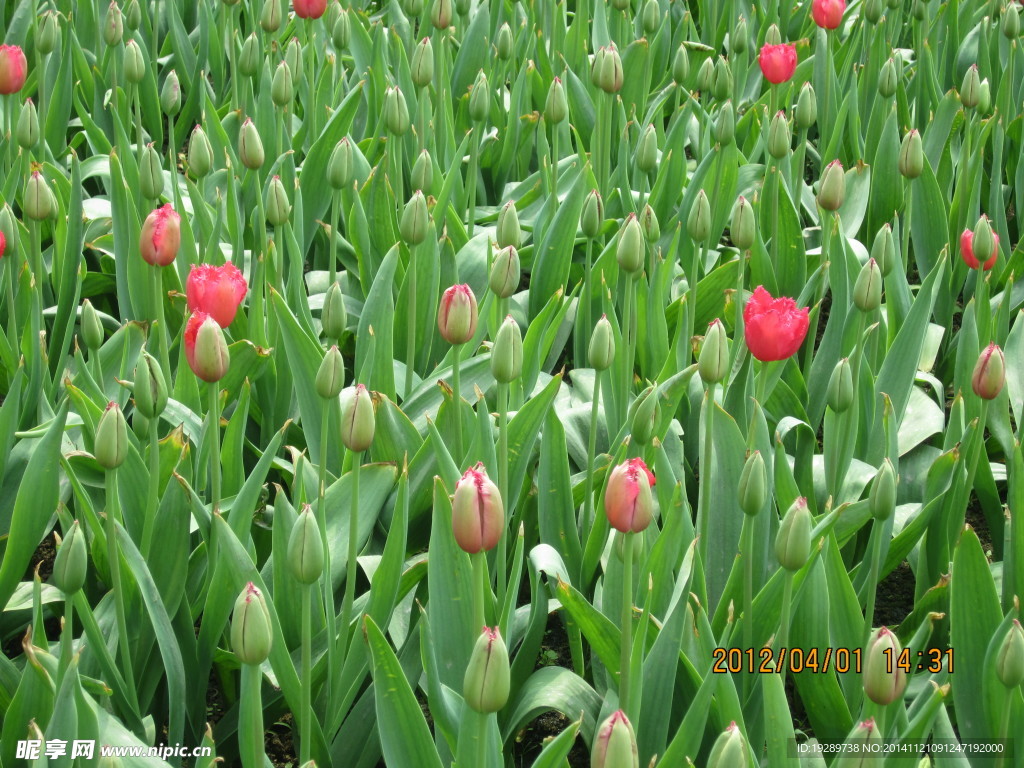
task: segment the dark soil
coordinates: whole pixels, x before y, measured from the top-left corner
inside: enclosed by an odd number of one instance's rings
[[[914,607],[914,597],[916,580],[908,562],[904,559],[878,586],[875,609],[873,619],[873,626],[878,627],[884,626],[890,627],[898,626],[912,611]]]
[[[23,577],[23,580],[32,581],[34,577],[36,566],[39,565],[39,571],[40,577],[43,582],[47,581],[52,573],[54,560],[56,555],[55,541],[51,532],[40,544],[33,554],[28,567]]]
[[[265,735],[265,747],[266,753],[273,765],[278,768],[284,768],[298,765],[296,752],[293,742],[293,729],[292,714],[288,713],[272,725]]]

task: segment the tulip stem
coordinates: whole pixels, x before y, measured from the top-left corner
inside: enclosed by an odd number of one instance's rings
[[[1013,709],[1012,703],[1015,691],[1013,688],[1006,688],[1004,696],[1004,705],[1002,709],[1001,721],[998,733],[996,738],[1005,744],[1009,744],[1010,730],[1010,720]],[[1000,756],[997,768],[1005,768],[1011,764],[1007,755],[1004,753]]]
[[[318,470],[318,494],[317,519],[322,543],[324,560],[323,582],[322,586],[325,624],[327,635],[326,651],[328,663],[327,691],[328,711],[333,711],[333,682],[338,675],[338,658],[334,650],[338,635],[337,626],[337,617],[331,563],[331,553],[327,536],[325,499],[326,485],[327,447],[329,443],[329,432],[332,401],[327,399],[324,403],[321,418],[321,452]]]
[[[220,430],[220,408],[219,387],[216,382],[211,382],[209,389],[209,425],[211,446],[210,457],[210,486],[211,510],[214,514],[218,513],[221,495]]]
[[[336,190],[332,192],[332,202],[331,235],[329,245],[329,261],[328,266],[329,276],[328,289],[333,284],[337,282],[337,246],[336,239],[338,236],[340,224],[340,190]]]
[[[698,293],[699,272],[706,258],[707,243],[705,239],[693,251],[690,274],[687,275],[688,287],[686,302],[686,326],[684,330],[685,335],[682,341],[685,345],[684,362],[688,363],[693,353],[692,348],[692,339],[694,334]]]
[[[508,465],[508,446],[507,423],[508,401],[508,383],[499,382],[497,386],[498,394],[498,473],[500,497],[505,508],[505,520],[511,519],[513,511],[512,501],[509,494]],[[506,590],[506,536],[507,528],[499,538],[497,545],[495,566],[497,573],[497,604],[504,607]],[[508,629],[504,626],[503,631]]]
[[[152,278],[156,316],[157,347],[162,371],[166,373],[172,370],[169,362],[168,339],[165,321],[164,299],[162,283],[162,267],[153,264],[152,269],[153,278]]]
[[[347,656],[350,624],[355,591],[357,556],[359,493],[359,474],[362,457],[362,451],[354,451],[352,455],[352,485],[349,527],[348,553],[345,589],[342,609],[341,636],[341,652],[338,662],[342,662]]]
[[[405,401],[410,397],[412,390],[416,351],[416,301],[417,297],[416,282],[416,257],[417,245],[409,245],[409,257],[408,276],[409,290],[407,294],[408,309],[407,326],[406,363],[404,397]]]
[[[768,375],[769,363],[766,361],[762,361],[757,381],[756,390],[756,400],[763,409],[766,404]]]
[[[591,281],[593,246],[593,239],[588,237],[585,250],[585,265],[583,293],[580,298],[582,313],[582,324],[577,324],[578,334],[584,341],[579,346],[582,354],[587,354],[590,336],[593,332],[593,326],[591,314]]]
[[[630,716],[629,700],[630,666],[632,643],[633,592],[632,587],[633,546],[632,533],[620,533],[623,552],[623,584],[621,614],[621,628],[622,632],[620,662],[619,697],[619,707]]]
[[[127,633],[127,627],[123,592],[121,578],[119,550],[116,535],[116,520],[119,515],[119,504],[116,469],[106,469],[105,474],[105,486],[107,506],[106,513],[106,531],[108,555],[108,562],[111,578],[111,585],[114,595],[117,623],[118,643],[124,669],[125,684],[133,697],[137,695]]]
[[[159,414],[148,420],[149,456],[149,484],[148,489],[147,512],[144,521],[142,539],[142,554],[144,558],[148,558],[152,542],[152,532],[159,505],[159,490],[160,466],[158,436]]]
[[[872,532],[874,536],[872,548],[870,575],[867,586],[868,592],[865,612],[864,629],[864,646],[866,655],[872,632],[878,580],[882,554],[882,538],[885,532],[883,521],[875,519]]]
[[[591,405],[590,429],[588,437],[587,472],[584,502],[584,515],[581,528],[582,533],[589,532],[594,518],[593,506],[596,441],[598,426],[598,419],[601,383],[601,371],[594,369],[594,380],[593,397]]]
[[[301,628],[302,635],[301,658],[301,678],[302,708],[300,742],[300,763],[304,764],[310,759],[311,745],[311,729],[313,713],[311,705],[311,687],[312,683],[311,664],[311,609],[314,596],[314,585],[303,585]]]
[[[753,587],[753,518],[745,514],[741,534],[741,555],[744,567],[743,650],[753,649],[753,613],[752,609]],[[750,674],[744,676],[744,700],[748,697],[751,680]]]
[[[714,385],[709,385],[704,400],[704,434],[703,449],[699,458],[700,475],[699,480],[700,488],[698,504],[699,549],[702,563],[707,567],[707,556],[710,521],[711,469],[713,449],[713,427],[715,406],[713,389]]]
[[[14,294],[15,272],[15,260],[12,253],[5,261],[6,266],[5,289],[8,311],[9,331],[8,335],[12,346],[17,347],[21,346],[18,340],[17,312]]]
[[[391,179],[398,215],[401,216],[401,208],[402,202],[405,198],[403,190],[404,186],[403,178],[402,157],[402,150],[401,146],[402,138],[394,134],[389,134],[388,141],[388,155],[391,167]]]
[[[468,239],[472,240],[474,236],[476,208],[478,167],[479,161],[479,149],[481,126],[479,122],[474,121],[470,143],[470,159],[468,173]]]
[[[776,646],[777,651],[781,654],[782,649],[787,648],[790,619],[791,615],[794,572],[784,568],[784,587],[780,626]],[[783,659],[776,667],[776,671],[783,676],[783,682],[785,677],[787,659]]]
[[[65,608],[64,623],[61,636],[61,661],[60,666],[62,670],[66,670],[70,664],[73,652],[73,595],[69,594],[65,596]]]
[[[472,559],[474,586],[474,627],[482,627],[486,626],[486,618],[485,605],[487,584],[489,580],[486,571],[486,554],[483,550],[472,555]]]
[[[454,409],[454,449],[455,453],[453,457],[460,472],[463,458],[462,445],[461,412],[460,379],[460,358],[461,344],[454,344],[452,350],[453,361],[452,366],[453,397],[452,401]]]
[[[261,696],[262,674],[260,664],[242,664],[241,673],[240,711],[238,725],[238,735],[240,756],[243,768],[263,768],[265,762],[263,712]]]
[[[626,275],[625,293],[623,315],[623,336],[625,343],[625,360],[622,396],[622,423],[626,423],[629,404],[629,396],[633,379],[634,357],[635,352],[634,345],[635,325],[634,321],[635,315],[634,296],[636,285],[631,275]]]

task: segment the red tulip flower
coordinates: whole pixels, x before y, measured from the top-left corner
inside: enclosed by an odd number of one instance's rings
[[[308,19],[319,19],[325,12],[327,4],[327,0],[294,0],[293,5],[295,14],[301,18]]]
[[[655,477],[641,458],[633,458],[613,468],[610,475],[604,498],[605,511],[611,525],[622,533],[641,532],[651,523],[653,505],[651,489],[655,484]]]
[[[456,484],[453,499],[453,531],[457,542],[461,549],[471,554],[493,549],[498,543],[505,526],[505,520],[503,504],[498,487],[488,477],[483,464],[478,462],[475,466],[467,470]]]
[[[166,266],[172,263],[177,254],[180,244],[180,216],[169,203],[151,212],[147,217],[142,228],[140,238],[140,251],[143,258],[147,263],[156,266]]]
[[[815,22],[819,27],[830,30],[834,30],[840,25],[846,6],[845,0],[813,0],[812,7],[812,15]]]
[[[994,241],[995,247],[990,258],[985,261],[983,266],[975,256],[973,250],[973,244],[974,234],[972,230],[965,228],[960,237],[960,246],[962,259],[971,269],[983,269],[983,271],[988,271],[993,267],[999,255],[998,248],[999,238],[997,233],[993,232],[992,234]]]
[[[193,265],[186,283],[186,292],[189,310],[193,312],[203,312],[209,315],[223,328],[229,327],[235,317],[238,308],[247,293],[247,286],[244,276],[231,262],[218,267],[209,264]]]
[[[0,230],[0,258],[2,258],[6,249],[6,238],[3,232]]]
[[[804,341],[809,325],[809,308],[798,309],[793,298],[783,297],[774,299],[763,286],[758,286],[744,308],[744,330],[746,343],[754,357],[763,362],[782,360],[791,357]]]
[[[14,45],[0,45],[0,94],[6,95],[13,94],[21,90],[26,80],[27,72],[27,62],[26,57],[21,47]]]
[[[765,78],[773,84],[780,84],[786,82],[793,76],[797,62],[796,46],[788,42],[787,44],[772,45],[768,44],[764,45],[760,51],[759,60],[760,67]]]

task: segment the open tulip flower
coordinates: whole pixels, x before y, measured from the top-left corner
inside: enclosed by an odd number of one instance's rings
[[[207,264],[193,265],[186,283],[186,292],[189,311],[207,313],[223,328],[230,326],[248,289],[244,276],[230,261],[219,267]]]
[[[772,84],[781,84],[791,79],[795,71],[797,60],[796,48],[792,43],[775,45],[767,44],[760,49],[759,64],[764,77]]]
[[[773,298],[763,286],[758,286],[745,306],[743,312],[745,340],[753,356],[763,362],[784,360],[794,355],[805,339],[809,324],[809,308],[797,309],[794,299],[786,297]]]

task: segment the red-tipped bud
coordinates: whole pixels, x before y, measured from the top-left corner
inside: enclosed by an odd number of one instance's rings
[[[478,317],[477,303],[473,292],[468,284],[453,285],[445,290],[440,303],[438,315],[438,328],[443,338],[450,344],[460,344],[470,341],[475,334]]]
[[[651,489],[655,484],[655,477],[641,458],[633,458],[613,468],[610,474],[604,500],[605,511],[610,523],[614,528],[623,533],[644,531],[651,521],[653,510],[653,500]]]
[[[1005,382],[1005,360],[1003,352],[999,346],[991,342],[980,354],[972,375],[972,389],[978,397],[988,400],[995,399],[1003,389]]]
[[[897,662],[902,652],[902,647],[896,635],[883,626],[877,631],[869,642],[867,650],[863,675],[864,694],[874,703],[884,706],[890,704],[902,695],[907,683],[906,674]]]
[[[226,374],[230,363],[230,358],[220,325],[210,316],[205,313],[197,311],[190,316],[184,331],[184,338],[186,357],[189,365],[198,378],[210,383],[217,382]]]
[[[142,227],[140,238],[140,251],[143,258],[147,263],[156,266],[166,266],[172,263],[178,252],[180,244],[180,217],[170,204],[166,204],[151,212],[147,217]]]
[[[458,545],[469,554],[492,550],[497,544],[505,527],[504,505],[498,488],[488,477],[483,464],[478,462],[475,467],[468,469],[456,484],[453,500],[453,531]]]
[[[591,756],[591,768],[638,768],[639,764],[638,748],[633,727],[624,712],[620,709],[607,718],[600,726],[596,735]]]

